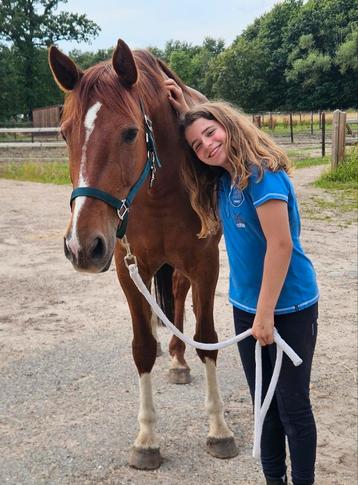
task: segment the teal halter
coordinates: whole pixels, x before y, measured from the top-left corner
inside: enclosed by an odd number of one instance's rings
[[[155,179],[155,174],[158,167],[162,167],[157,153],[151,121],[144,111],[142,103],[141,104],[141,108],[143,113],[147,153],[147,160],[142,172],[137,182],[133,185],[125,199],[117,199],[110,194],[97,188],[89,187],[79,187],[73,190],[70,200],[70,205],[74,199],[80,196],[85,196],[98,199],[106,203],[117,210],[117,212],[120,222],[117,229],[116,236],[117,238],[122,239],[125,234],[128,222],[128,215],[129,209],[136,195],[150,173],[151,173],[150,186],[151,187]]]

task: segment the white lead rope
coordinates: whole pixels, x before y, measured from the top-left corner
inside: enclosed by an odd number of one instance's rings
[[[256,342],[255,353],[255,360],[256,364],[255,379],[254,418],[254,434],[253,457],[259,459],[260,457],[260,448],[263,423],[267,412],[273,398],[280,372],[282,363],[283,352],[285,352],[295,366],[299,366],[303,361],[286,342],[281,338],[276,329],[274,329],[274,340],[277,346],[276,359],[273,373],[269,387],[261,407],[262,391],[262,350],[259,341]],[[152,308],[154,312],[162,321],[173,334],[192,347],[203,350],[219,350],[235,343],[239,342],[252,335],[252,330],[248,329],[242,333],[224,341],[216,343],[204,343],[198,342],[186,336],[168,319],[151,294],[139,274],[138,268],[136,264],[128,264],[127,266],[131,278]]]

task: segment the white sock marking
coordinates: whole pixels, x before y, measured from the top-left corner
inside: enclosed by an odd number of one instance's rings
[[[217,375],[215,362],[211,359],[207,358],[205,360],[205,366],[207,381],[207,386],[206,407],[209,418],[209,430],[208,437],[225,438],[232,437],[233,434],[228,427],[225,421],[224,414],[224,405],[220,393],[217,380]]]
[[[145,448],[158,448],[158,443],[154,432],[155,416],[155,411],[153,401],[151,379],[151,375],[148,373],[144,373],[139,377],[140,397],[140,405],[138,419],[140,429],[134,444],[136,447]]]

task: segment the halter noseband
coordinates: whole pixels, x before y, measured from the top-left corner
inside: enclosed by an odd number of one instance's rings
[[[144,124],[147,153],[147,161],[138,180],[131,188],[126,198],[122,199],[118,199],[110,194],[97,188],[89,187],[79,187],[73,190],[70,200],[70,204],[72,205],[72,201],[79,196],[85,196],[98,199],[106,203],[116,209],[120,221],[116,233],[116,237],[120,239],[124,237],[126,231],[128,220],[128,213],[130,206],[149,173],[151,173],[150,186],[151,188],[154,181],[157,168],[162,167],[157,153],[152,126],[152,123],[150,119],[145,113],[142,102],[140,104],[144,119]]]

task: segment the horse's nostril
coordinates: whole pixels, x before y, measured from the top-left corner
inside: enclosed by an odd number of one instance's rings
[[[105,244],[102,238],[98,237],[94,240],[91,252],[91,256],[92,260],[98,260],[102,259],[105,253]]]

